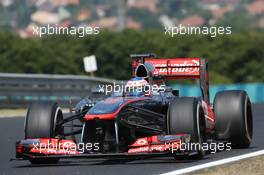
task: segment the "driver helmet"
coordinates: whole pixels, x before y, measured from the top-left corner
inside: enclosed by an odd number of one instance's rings
[[[130,79],[127,83],[125,87],[125,94],[128,96],[138,96],[136,97],[144,96],[148,96],[150,93],[150,89],[149,91],[150,86],[148,82],[144,79],[139,77],[135,77],[135,78]]]

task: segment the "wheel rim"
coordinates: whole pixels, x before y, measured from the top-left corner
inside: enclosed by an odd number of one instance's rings
[[[54,127],[53,125],[54,136],[61,136],[63,133],[63,126],[57,126],[57,123],[61,120],[63,119],[61,109],[62,108],[58,107],[56,109],[54,120]]]
[[[204,121],[202,124],[201,120],[202,121],[203,114],[202,111],[203,113],[202,109],[203,110],[200,104],[200,102],[197,106],[197,114],[196,112],[197,119],[197,123],[196,121],[197,127],[197,132],[198,138],[197,142],[198,141],[200,146],[199,147],[200,150],[198,150],[200,154],[204,155],[204,150],[203,152],[202,146],[204,139],[204,129],[205,131]]]
[[[251,143],[252,137],[252,126],[251,128],[252,123],[249,122],[252,122],[251,116],[252,114],[251,115],[250,102],[248,101],[248,97],[246,95],[245,104],[245,118],[244,116],[245,122],[244,120],[245,124],[246,136]],[[250,124],[250,129],[249,127]]]

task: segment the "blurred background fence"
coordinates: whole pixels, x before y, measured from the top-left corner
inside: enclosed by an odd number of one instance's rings
[[[98,91],[99,84],[101,85],[108,84],[112,84],[113,80],[106,79],[102,78],[91,77],[85,76],[63,75],[32,74],[18,74],[0,73],[0,108],[9,108],[26,107],[30,103],[34,101],[42,100],[43,101],[48,100],[55,101],[59,102],[61,106],[70,106],[70,100],[73,104],[79,101],[81,98],[89,96],[94,91]]]
[[[248,94],[251,100],[251,102],[256,103],[260,103],[264,102],[264,83],[245,83],[241,84],[231,84],[211,85],[210,88],[210,97],[211,103],[213,102],[215,95],[217,92],[225,90],[245,90]],[[173,85],[173,89],[179,89],[180,91],[180,95],[183,96],[197,96],[201,95],[201,91],[199,87],[200,86],[186,85]]]
[[[70,101],[74,104],[84,97],[92,95],[92,92],[95,92],[99,90],[99,85],[113,84],[114,80],[108,79],[84,76],[64,75],[57,75],[35,74],[18,74],[0,73],[0,108],[17,108],[26,107],[30,103],[34,101],[43,100],[48,100],[55,101],[59,102],[61,106],[70,106]],[[250,97],[252,102],[257,103],[264,102],[264,83],[247,83],[243,84],[215,85],[210,85],[210,97],[212,102],[215,95],[218,91],[235,89],[246,90]],[[173,89],[180,89],[180,96],[200,96],[200,88],[195,85],[181,85],[175,84],[172,85]],[[120,81],[115,81],[116,83],[120,83]]]

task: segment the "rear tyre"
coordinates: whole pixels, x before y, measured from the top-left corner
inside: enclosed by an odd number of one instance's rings
[[[63,119],[63,115],[61,110],[60,107],[58,107],[57,103],[41,102],[38,102],[34,103],[29,107],[25,121],[25,139],[36,138],[54,138],[63,134],[63,127],[57,127],[56,124]],[[59,159],[44,158],[42,159],[30,159],[31,164],[42,164],[57,163]]]
[[[251,143],[253,133],[253,129],[252,110],[250,99],[245,91],[237,90],[233,90],[229,91],[225,91],[217,93],[214,100],[214,109],[216,120],[216,124],[215,128],[216,134],[217,139],[222,140],[226,140],[231,142],[233,148],[248,148]]]
[[[205,137],[205,120],[203,110],[201,104],[196,98],[188,97],[184,97],[180,98],[175,98],[175,99],[170,105],[168,110],[167,119],[167,126],[168,134],[190,134],[191,138],[191,143],[196,143],[194,144],[199,145],[192,150],[188,150],[191,151],[196,151],[197,153],[196,155],[191,157],[192,158],[198,159],[202,159],[205,153],[201,148]],[[175,155],[175,159],[183,159],[188,157],[186,156],[179,156]]]

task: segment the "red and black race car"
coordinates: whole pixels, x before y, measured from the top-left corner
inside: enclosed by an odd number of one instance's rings
[[[120,157],[131,158],[161,156],[173,156],[177,159],[182,157],[195,158],[202,158],[206,151],[200,146],[206,143],[229,143],[234,148],[246,148],[250,146],[253,129],[251,103],[246,91],[237,90],[217,92],[212,107],[209,100],[208,67],[206,60],[199,58],[157,58],[152,54],[138,54],[132,56],[132,79],[121,90],[100,101],[92,99],[83,99],[75,106],[73,115],[65,117],[57,103],[41,102],[33,103],[28,110],[25,122],[25,138],[16,143],[16,160],[28,160],[32,163],[55,163],[62,158],[107,158]],[[199,79],[202,96],[198,97],[181,97],[179,91],[165,85],[166,81],[177,79]],[[81,134],[81,141],[77,142],[75,135]],[[76,119],[82,124],[74,124]],[[71,127],[70,131],[66,131],[65,127]],[[192,147],[185,145],[197,145]]]

